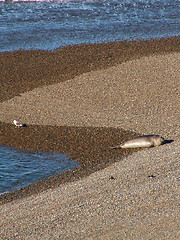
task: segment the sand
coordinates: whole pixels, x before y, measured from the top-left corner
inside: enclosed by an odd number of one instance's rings
[[[174,142],[173,144],[167,145],[158,148],[147,149],[134,154],[128,158],[116,163],[105,169],[97,172],[72,184],[65,184],[55,189],[44,192],[39,195],[32,196],[27,198],[3,205],[1,211],[1,238],[4,239],[178,239],[179,219],[178,205],[179,201],[177,189],[178,167],[179,149],[178,144]],[[155,176],[150,179],[151,175]]]
[[[88,129],[103,130],[103,134],[108,133],[112,135],[124,132],[123,139],[132,134],[159,134],[166,138],[167,143],[159,147],[141,150],[122,157],[121,150],[114,150],[113,155],[106,154],[105,159],[114,157],[116,161],[110,162],[110,166],[101,166],[99,171],[93,171],[78,180],[62,183],[58,187],[45,188],[37,194],[23,196],[11,202],[5,200],[1,206],[1,239],[8,239],[178,239],[178,226],[179,222],[178,199],[179,137],[179,67],[180,55],[177,51],[163,52],[156,54],[152,51],[150,55],[136,58],[99,69],[83,73],[67,80],[40,86],[28,91],[20,90],[20,96],[15,95],[10,100],[4,93],[3,100],[0,104],[1,112],[0,120],[5,128],[2,138],[6,139],[7,128],[14,129],[11,123],[14,118],[28,124],[27,130],[29,139],[33,132],[40,131],[38,126],[51,130],[65,125],[68,132],[70,128]],[[27,145],[23,128],[19,134],[17,129],[13,131],[26,141],[24,147],[31,148],[33,144]],[[106,147],[113,141],[105,142],[101,141],[100,147],[104,143]],[[6,140],[6,145],[14,145],[13,141]],[[116,137],[116,142],[123,140]],[[94,160],[93,156],[87,161]]]
[[[23,93],[19,96],[4,102],[0,105],[3,113],[0,118],[0,121],[11,123],[13,118],[24,122],[28,125],[53,125],[57,126],[106,127],[119,127],[127,130],[131,130],[145,134],[154,133],[159,134],[163,134],[165,138],[179,137],[179,131],[174,131],[173,126],[177,129],[179,124],[179,113],[177,110],[179,106],[179,81],[180,71],[178,67],[180,63],[180,53],[170,53],[170,54],[146,57],[136,60],[128,61],[117,66],[102,70],[94,71],[80,75],[71,80],[35,89],[29,92]]]

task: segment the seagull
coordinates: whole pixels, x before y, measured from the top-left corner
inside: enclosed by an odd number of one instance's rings
[[[26,124],[22,124],[15,120],[13,121],[16,127],[26,127]]]

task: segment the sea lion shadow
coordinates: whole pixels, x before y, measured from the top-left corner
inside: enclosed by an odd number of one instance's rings
[[[175,140],[164,140],[164,143],[162,144],[169,144],[173,142]]]

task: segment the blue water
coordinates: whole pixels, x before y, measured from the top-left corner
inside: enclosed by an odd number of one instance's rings
[[[0,146],[0,193],[8,192],[26,186],[30,184],[57,174],[72,169],[77,166],[80,164],[71,159],[65,154],[53,153],[41,152],[25,151],[3,146]]]
[[[180,0],[122,0],[118,1],[114,0],[103,0],[55,1],[20,1],[17,0],[10,3],[2,3],[6,0],[0,0],[0,52],[21,49],[45,49],[51,50],[61,46],[84,43],[105,42],[120,40],[130,40],[155,38],[159,37],[176,36],[180,33]]]
[[[53,50],[61,46],[85,43],[96,43],[125,40],[145,39],[178,36],[180,32],[180,0],[118,0],[87,0],[71,1],[67,0],[57,1],[39,1],[32,0],[31,2],[25,1],[10,1],[0,0],[0,52],[22,49],[28,50],[33,49]],[[66,161],[67,155],[61,161],[61,155],[57,154],[50,155],[46,153],[28,153],[13,149],[0,147],[0,192],[3,192],[18,188],[68,169],[75,166],[73,162]]]

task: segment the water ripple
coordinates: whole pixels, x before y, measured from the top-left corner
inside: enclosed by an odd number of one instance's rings
[[[80,164],[71,159],[66,154],[52,153],[43,152],[25,151],[3,146],[0,146],[0,193],[7,192],[23,187],[49,177],[74,168]]]
[[[113,0],[95,1],[80,1],[38,1],[34,2],[22,1],[16,1],[16,3],[0,3],[0,28],[1,32],[0,39],[0,51],[9,51],[21,48],[24,49],[47,49],[51,50],[61,46],[75,44],[86,43],[109,42],[109,41],[137,39],[137,38],[144,39],[179,35],[180,27],[179,0],[161,0],[157,1],[153,0],[127,0],[117,1]]]

